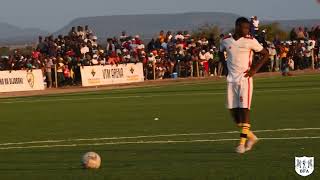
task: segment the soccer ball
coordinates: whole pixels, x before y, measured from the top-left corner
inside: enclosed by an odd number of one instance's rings
[[[101,159],[99,155],[97,153],[93,152],[89,152],[85,154],[84,154],[82,158],[82,166],[86,169],[99,169],[101,165]]]

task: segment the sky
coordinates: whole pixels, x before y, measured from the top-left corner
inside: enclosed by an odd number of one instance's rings
[[[0,13],[0,22],[4,22],[25,28],[40,28],[52,32],[56,31],[66,25],[75,18],[93,16],[115,15],[130,14],[154,14],[190,12],[230,12],[249,17],[249,16],[256,15],[264,19],[268,19],[272,20],[279,19],[320,19],[320,3],[317,3],[318,0],[1,0]]]

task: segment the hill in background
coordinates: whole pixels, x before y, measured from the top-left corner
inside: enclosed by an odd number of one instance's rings
[[[196,12],[192,13],[168,14],[156,14],[134,15],[125,15],[105,16],[89,17],[77,18],[61,29],[53,33],[54,35],[67,34],[73,26],[80,26],[88,25],[97,35],[102,42],[108,37],[119,36],[122,31],[126,31],[132,35],[139,34],[145,39],[149,39],[155,36],[160,30],[171,31],[185,30],[192,31],[197,29],[203,25],[217,25],[224,31],[228,31],[233,28],[235,19],[240,16],[232,13],[212,12]],[[3,44],[31,43],[36,42],[38,35],[48,35],[48,32],[37,29],[24,29],[5,23],[0,23],[0,43]],[[285,30],[289,30],[294,27],[303,26],[310,27],[320,24],[320,19],[311,19],[307,20],[281,20],[277,21]],[[260,20],[264,24],[275,22],[268,20]]]
[[[35,42],[35,41],[39,35],[46,35],[50,33],[36,28],[22,28],[6,23],[0,23],[0,42],[3,44],[23,43],[31,42]]]

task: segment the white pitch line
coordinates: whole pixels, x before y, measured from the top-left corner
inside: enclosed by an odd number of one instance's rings
[[[199,96],[204,95],[224,95],[227,93],[225,92],[217,92],[209,93],[211,92],[205,93],[200,93],[172,93],[166,94],[150,95],[144,96],[146,95],[142,95],[122,96],[113,96],[115,97],[109,96],[83,98],[65,98],[43,99],[35,100],[37,99],[10,101],[0,101],[0,104],[4,104],[21,103],[28,103],[47,102],[68,101],[76,101],[95,100],[115,99],[120,99],[139,98],[147,98],[160,97],[179,96],[186,96],[195,95]],[[319,88],[310,88],[290,89],[283,89],[263,90],[259,90],[253,92],[255,93],[274,92],[282,92],[297,91],[316,90],[320,90],[320,86]]]
[[[62,145],[64,144],[58,145],[47,145],[31,146],[11,147],[6,147],[0,148],[0,150],[20,149],[33,149],[46,148],[65,147],[70,147],[89,146],[96,146],[113,145],[117,145],[136,144],[164,144],[183,143],[195,143],[210,142],[214,142],[233,141],[237,141],[240,139],[200,139],[198,140],[177,140],[157,141],[148,141],[118,142],[99,143],[87,144],[74,144]],[[293,140],[312,139],[320,139],[320,136],[306,137],[282,137],[264,138],[260,138],[260,140]]]
[[[52,143],[71,142],[90,141],[114,140],[133,139],[151,138],[166,137],[190,136],[197,136],[210,135],[229,134],[236,134],[240,132],[238,131],[226,131],[224,132],[202,133],[193,133],[173,134],[155,135],[143,136],[139,136],[119,137],[112,137],[96,138],[92,138],[72,139],[52,140],[38,141],[20,142],[10,143],[6,143],[0,144],[0,146],[20,145],[33,144]],[[275,129],[271,130],[271,129],[264,130],[260,130],[252,131],[256,133],[267,132],[275,132],[292,131],[296,131],[315,130],[320,130],[320,128],[286,128],[282,129]]]

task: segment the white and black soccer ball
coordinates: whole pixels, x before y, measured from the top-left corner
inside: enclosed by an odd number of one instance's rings
[[[86,169],[99,169],[101,165],[101,158],[97,153],[93,152],[89,152],[85,154],[84,154],[82,158],[82,162],[81,160],[82,166]]]

